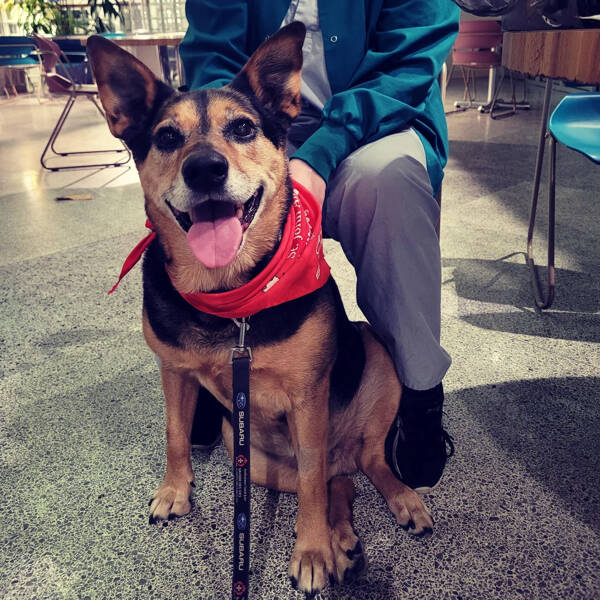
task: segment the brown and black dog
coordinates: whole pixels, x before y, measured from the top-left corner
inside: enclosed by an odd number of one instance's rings
[[[227,409],[232,410],[230,350],[237,340],[239,328],[230,320],[200,312],[183,300],[180,293],[222,291],[242,286],[258,273],[275,251],[293,198],[287,167],[286,131],[300,109],[300,79],[304,25],[293,22],[263,43],[232,82],[223,88],[177,93],[158,80],[143,64],[108,40],[95,36],[88,40],[88,51],[111,133],[124,140],[134,154],[145,197],[145,209],[158,235],[146,252],[143,267],[143,329],[148,346],[161,358],[161,374],[166,404],[167,471],[150,505],[151,521],[188,514],[194,476],[190,459],[190,433],[200,386],[207,388]],[[386,439],[399,407],[401,387],[389,355],[366,323],[349,323],[332,277],[325,286],[303,297],[260,312],[250,319],[252,349],[251,480],[260,485],[298,494],[297,538],[288,571],[294,585],[309,593],[321,590],[332,576],[340,582],[356,573],[366,563],[352,521],[354,486],[350,475],[361,469],[384,496],[398,523],[414,535],[430,533],[433,522],[420,497],[395,477],[386,458]],[[232,203],[244,229],[239,248],[229,262],[209,268],[197,259],[185,238],[195,211],[202,203]],[[231,456],[234,431],[226,418],[221,431]]]

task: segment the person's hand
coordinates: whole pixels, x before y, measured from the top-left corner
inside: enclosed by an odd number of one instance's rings
[[[289,170],[291,178],[298,182],[308,190],[312,194],[322,207],[325,199],[326,183],[322,177],[304,161],[299,159],[291,159],[289,163]]]

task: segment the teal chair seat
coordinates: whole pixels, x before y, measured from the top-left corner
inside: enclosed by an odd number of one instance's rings
[[[583,154],[594,162],[600,164],[600,92],[593,92],[589,93],[573,93],[564,97],[552,114],[548,126],[550,132],[557,141],[570,148]]]
[[[1,55],[2,50],[0,49],[0,67],[15,67],[30,66],[35,67],[39,64],[37,59],[32,57],[24,57],[20,56],[8,57]]]
[[[35,45],[29,37],[21,36],[0,36],[0,66],[16,67],[25,66],[37,66],[39,63],[34,53],[36,49]]]
[[[527,263],[530,269],[532,287],[536,304],[539,309],[549,308],[553,302],[555,283],[554,252],[555,248],[555,199],[556,177],[556,143],[558,142],[569,148],[581,153],[595,163],[600,164],[600,92],[585,92],[583,93],[572,93],[565,96],[557,106],[551,115],[545,135],[550,147],[550,161],[548,177],[548,251],[546,289],[544,293],[533,256],[533,243],[541,170],[541,161],[535,175],[527,243]],[[540,155],[543,161],[543,144],[540,145]]]

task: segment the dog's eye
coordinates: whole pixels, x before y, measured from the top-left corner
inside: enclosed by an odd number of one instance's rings
[[[154,139],[155,146],[162,151],[170,152],[182,146],[184,142],[184,138],[182,134],[172,127],[163,127],[155,134]]]
[[[239,138],[248,138],[254,135],[256,129],[254,124],[248,119],[239,119],[234,121],[232,125],[231,130],[234,135]]]

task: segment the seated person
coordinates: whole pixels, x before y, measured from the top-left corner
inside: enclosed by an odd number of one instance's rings
[[[357,303],[390,352],[403,387],[399,413],[386,442],[396,475],[410,487],[423,490],[433,487],[441,477],[452,442],[442,426],[443,387],[441,382],[452,361],[440,344],[441,267],[439,242],[436,231],[440,209],[437,200],[448,150],[446,122],[437,78],[458,31],[459,9],[449,0],[358,0],[348,3],[337,0],[219,0],[192,0],[185,5],[189,28],[180,48],[189,89],[223,86],[232,80],[258,45],[282,26],[295,20],[303,22],[308,30],[303,49],[302,112],[291,127],[288,137],[290,175],[314,194],[322,205],[324,234],[338,240],[357,273]],[[214,421],[207,417],[209,399],[201,398],[191,443],[210,443],[218,434],[219,412],[213,399]]]

